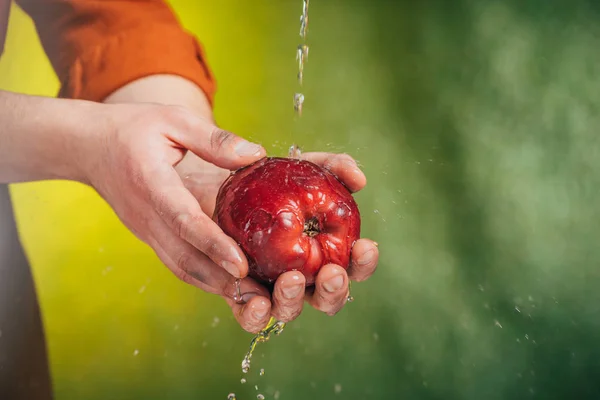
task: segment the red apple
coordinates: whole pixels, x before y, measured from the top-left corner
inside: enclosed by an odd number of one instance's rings
[[[359,237],[361,220],[358,207],[350,191],[329,171],[309,161],[288,158],[266,157],[231,174],[221,187],[216,200],[215,219],[224,232],[236,240],[245,253],[249,262],[250,276],[264,283],[273,283],[283,272],[295,270],[304,274],[307,286],[314,285],[316,275],[322,266],[332,263],[348,269],[352,247]]]

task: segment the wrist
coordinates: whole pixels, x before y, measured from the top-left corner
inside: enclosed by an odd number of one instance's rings
[[[54,179],[71,180],[87,183],[86,165],[89,161],[89,155],[96,145],[99,130],[106,129],[99,127],[107,121],[101,117],[102,105],[85,101],[67,100],[0,92],[0,166],[0,182],[9,183]]]

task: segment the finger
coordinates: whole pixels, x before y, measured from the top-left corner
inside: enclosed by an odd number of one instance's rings
[[[235,318],[243,328],[249,332],[256,333],[267,325],[270,317],[270,311],[269,290],[251,278],[244,278],[237,284],[235,279],[225,271],[213,263],[210,259],[187,243],[173,235],[155,236],[155,242],[151,244],[158,256],[176,276],[184,282],[199,288],[209,293],[217,294],[223,297],[232,309]],[[155,223],[154,228],[160,228],[161,223]],[[161,232],[169,232],[164,227]]]
[[[212,275],[210,270],[212,265],[215,270],[226,272],[196,250],[195,248],[193,252],[179,250],[172,255],[172,251],[167,251],[164,246],[157,242],[150,244],[158,257],[176,277],[185,283],[196,287],[208,293],[217,294],[221,294],[222,283],[217,281]],[[199,254],[197,258],[195,254]]]
[[[225,270],[217,265],[204,254],[190,244],[178,237],[170,231],[164,222],[156,215],[149,223],[153,238],[150,244],[164,264],[182,281],[197,287],[207,292],[220,295],[229,295],[233,297],[235,286],[235,278]],[[265,292],[256,291],[257,294]]]
[[[355,192],[361,190],[365,187],[367,182],[366,177],[359,167],[354,159],[349,154],[337,154],[321,152],[310,152],[302,154],[301,158],[310,161],[327,169],[337,176],[339,180],[343,182],[347,186],[350,191]]]
[[[347,300],[348,290],[348,277],[346,271],[341,267],[333,264],[329,264],[321,268],[316,278],[314,290],[314,293],[307,293],[306,298],[310,305],[319,310],[331,316],[339,312]]]
[[[266,152],[264,148],[258,144],[250,142],[230,132],[220,128],[210,121],[200,117],[182,108],[178,108],[181,117],[180,122],[181,129],[166,134],[170,139],[196,154],[203,159],[223,168],[234,170],[249,164],[265,156]]]
[[[266,326],[270,318],[270,303],[267,290],[256,283],[240,290],[239,301],[235,282],[230,275],[220,282],[214,278],[224,271],[207,259],[204,267],[196,268],[188,268],[193,264],[179,266],[160,245],[156,245],[155,250],[159,258],[174,272],[176,276],[184,282],[199,288],[209,293],[221,295],[229,304],[237,321],[243,329],[251,333],[256,333]],[[194,266],[199,266],[204,263],[198,263]],[[240,286],[245,286],[242,282]]]
[[[351,264],[348,273],[350,279],[359,282],[368,279],[375,271],[378,265],[379,253],[377,243],[368,239],[358,239],[352,249]]]
[[[151,182],[147,191],[150,202],[158,214],[170,229],[180,238],[189,243],[206,255],[216,264],[223,268],[233,276],[239,278],[246,276],[248,272],[248,266],[247,261],[242,251],[234,240],[225,234],[219,226],[203,212],[198,202],[184,186],[176,171],[171,166],[162,171],[154,172],[153,176],[144,178],[146,182]]]
[[[270,319],[271,309],[271,302],[267,296],[256,295],[250,298],[247,302],[240,304],[230,300],[228,302],[232,308],[233,313],[236,319],[242,328],[248,332],[253,333],[257,333],[266,327]]]
[[[252,333],[256,333],[268,325],[271,314],[271,308],[270,293],[267,288],[260,284],[250,277],[246,277],[240,281],[238,285],[228,286],[222,295],[231,308],[235,318],[243,329]]]
[[[279,320],[283,322],[290,322],[299,316],[302,312],[304,301],[305,286],[306,280],[302,273],[295,271],[290,271],[281,275],[277,280],[274,286],[272,299],[273,299],[272,315]]]

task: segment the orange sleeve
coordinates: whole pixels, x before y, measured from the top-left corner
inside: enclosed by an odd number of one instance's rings
[[[65,97],[101,101],[117,89],[130,82],[143,77],[156,74],[171,74],[180,76],[198,84],[213,105],[216,85],[202,46],[194,36],[184,30],[166,1],[160,0],[17,0],[17,2],[34,21],[42,44],[61,83],[59,97]]]

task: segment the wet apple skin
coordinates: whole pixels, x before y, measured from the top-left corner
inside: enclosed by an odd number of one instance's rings
[[[221,187],[217,196],[214,218],[223,231],[236,240],[248,258],[250,276],[264,283],[273,283],[282,273],[293,270],[301,272],[306,277],[306,286],[314,285],[316,275],[322,266],[332,263],[347,269],[350,264],[351,248],[360,236],[361,217],[358,207],[350,191],[329,171],[309,161],[289,158],[266,157],[231,174]]]

